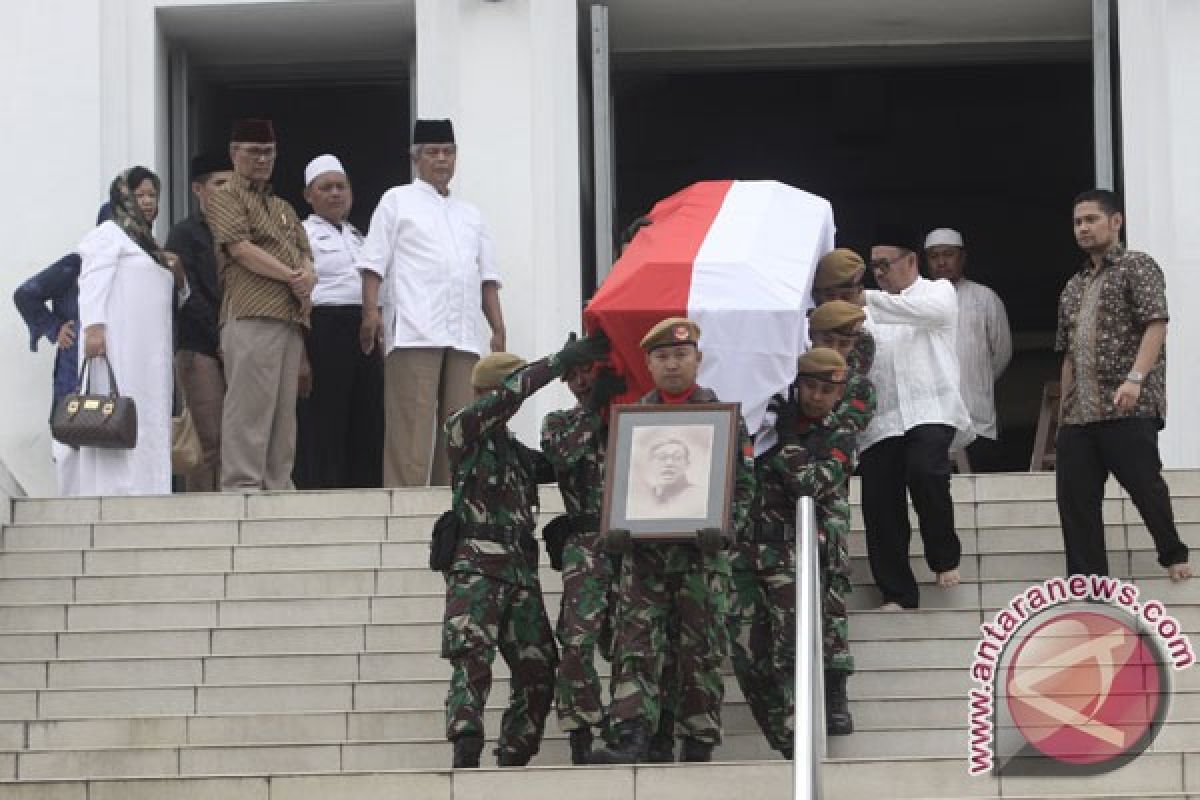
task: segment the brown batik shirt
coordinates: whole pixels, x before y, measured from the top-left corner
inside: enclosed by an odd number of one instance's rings
[[[293,269],[305,269],[312,260],[312,251],[304,228],[290,204],[275,195],[269,185],[261,187],[235,173],[229,184],[212,195],[205,215],[212,232],[218,256],[218,270],[222,285],[220,321],[256,317],[277,319],[309,326],[309,316],[286,282],[254,273],[229,254],[228,246],[243,241],[251,242]]]
[[[1156,262],[1146,254],[1117,246],[1106,255],[1100,267],[1095,267],[1090,257],[1068,282],[1060,297],[1055,349],[1063,353],[1073,366],[1074,390],[1063,396],[1063,424],[1084,424],[1133,416],[1166,419],[1165,378],[1166,365],[1165,348],[1151,370],[1146,374],[1135,409],[1129,415],[1118,412],[1113,402],[1114,395],[1132,369],[1144,332],[1150,322],[1168,319],[1164,276]]]

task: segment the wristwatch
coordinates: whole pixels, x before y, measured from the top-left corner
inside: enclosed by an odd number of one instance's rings
[[[1142,384],[1145,378],[1145,374],[1135,370],[1131,370],[1128,374],[1126,378],[1127,381],[1138,385]]]

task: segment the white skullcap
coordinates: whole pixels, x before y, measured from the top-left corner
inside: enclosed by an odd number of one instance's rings
[[[306,166],[304,175],[306,187],[312,184],[315,179],[322,174],[328,172],[337,172],[344,175],[345,171],[339,159],[332,155],[328,154],[324,154],[315,158]]]
[[[935,246],[953,246],[961,248],[965,246],[962,235],[956,230],[948,228],[939,228],[930,232],[925,239],[924,248],[927,250]]]

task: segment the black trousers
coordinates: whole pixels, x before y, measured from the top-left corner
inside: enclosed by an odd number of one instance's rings
[[[981,436],[977,436],[965,449],[970,465],[970,472],[975,473],[987,473],[1001,471],[1003,467],[1003,451],[998,441]]]
[[[1105,482],[1111,472],[1129,495],[1153,538],[1160,565],[1165,567],[1188,561],[1188,549],[1179,536],[1174,520],[1168,487],[1162,477],[1157,441],[1159,422],[1152,418],[1127,418],[1059,428],[1056,443],[1056,495],[1066,554],[1066,574],[1090,574],[1107,575],[1109,570],[1105,544],[1102,508]]]
[[[306,337],[306,347],[313,374],[313,389],[310,397],[298,403],[296,460],[293,478],[297,488],[369,488],[382,486],[382,454],[384,430],[383,390],[383,361],[379,346],[369,355],[362,354],[359,342],[361,306],[315,306],[311,316],[311,329]]]
[[[868,557],[872,574],[885,602],[894,602],[908,609],[919,606],[919,590],[908,556],[912,532],[909,524],[907,491],[917,515],[927,563],[936,574],[959,567],[961,544],[956,532],[950,489],[950,464],[947,452],[956,431],[952,426],[929,424],[914,427],[901,436],[891,437],[877,442],[861,454],[859,471],[862,481],[862,506],[867,535]]]

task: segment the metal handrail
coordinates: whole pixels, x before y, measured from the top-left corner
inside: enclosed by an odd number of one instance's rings
[[[821,612],[821,597],[815,505],[812,497],[801,497],[797,504],[797,591],[794,730],[794,797],[798,800],[818,800],[822,797],[821,770],[826,753]]]

